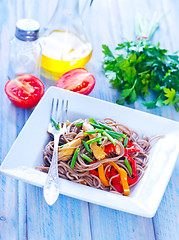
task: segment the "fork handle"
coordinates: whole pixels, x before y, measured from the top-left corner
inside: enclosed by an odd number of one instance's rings
[[[54,147],[52,159],[49,171],[47,177],[44,187],[44,197],[48,205],[53,205],[56,201],[59,195],[60,190],[59,189],[59,185],[58,168],[57,162],[58,156],[58,147],[59,135],[54,134]]]

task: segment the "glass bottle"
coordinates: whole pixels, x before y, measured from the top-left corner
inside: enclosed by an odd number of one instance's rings
[[[14,78],[17,76],[21,74],[30,74],[34,76],[39,77],[40,73],[41,57],[41,46],[38,40],[40,25],[39,27],[39,23],[32,19],[21,19],[17,21],[16,26],[15,36],[13,38],[10,42],[9,63],[9,68],[8,75],[10,79]]]
[[[44,71],[44,73],[47,77],[50,73],[56,80],[64,73],[75,68],[84,67],[91,57],[92,53],[92,47],[86,35],[83,23],[82,16],[80,12],[80,4],[79,0],[59,0],[57,5],[56,10],[51,20],[45,30],[43,36],[39,39],[42,46],[42,57],[41,66]],[[86,12],[87,7],[93,2],[88,0],[86,1],[82,1],[86,3],[83,8],[82,13]]]

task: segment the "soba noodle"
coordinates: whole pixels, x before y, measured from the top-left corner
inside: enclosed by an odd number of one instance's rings
[[[124,169],[127,173],[128,177],[132,178],[131,174],[124,161],[124,147],[122,141],[116,139],[116,144],[120,146],[120,155],[118,155],[113,152],[107,154],[105,158],[97,162],[94,155],[88,152],[87,151],[82,142],[78,146],[80,149],[73,169],[70,165],[72,160],[73,154],[67,161],[63,157],[58,159],[58,169],[59,177],[78,183],[84,184],[89,186],[107,191],[118,193],[121,194],[114,188],[112,180],[115,176],[110,177],[109,182],[109,186],[104,186],[101,181],[99,177],[91,173],[90,171],[98,168],[102,163],[104,166],[104,170],[105,174],[112,169],[112,165],[108,164],[108,163],[113,161],[120,167]],[[134,159],[136,163],[136,167],[138,178],[136,182],[130,185],[130,188],[138,183],[142,177],[147,166],[148,159],[148,155],[151,147],[151,141],[148,137],[140,138],[138,133],[121,124],[120,124],[109,118],[105,118],[107,119],[96,121],[106,125],[112,128],[114,132],[125,134],[135,147],[141,151],[128,154]],[[85,141],[89,140],[89,135],[84,135],[84,130],[83,132],[82,126],[75,126],[76,123],[82,122],[89,121],[88,119],[85,120],[79,119],[77,121],[70,123],[67,129],[66,133],[61,136],[59,142],[59,150],[63,149],[63,145],[72,141],[79,138]],[[43,152],[44,164],[37,168],[44,172],[48,172],[53,152],[53,138],[46,146]],[[104,148],[106,146],[111,143],[107,137],[103,136],[102,141],[100,146]],[[96,162],[92,163],[88,162],[80,156],[83,153]]]

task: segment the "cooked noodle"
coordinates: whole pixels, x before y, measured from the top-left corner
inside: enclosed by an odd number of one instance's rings
[[[114,187],[112,183],[114,176],[109,179],[109,186],[104,186],[101,181],[99,177],[91,173],[90,170],[97,169],[102,163],[104,166],[104,172],[109,171],[113,167],[108,163],[113,161],[120,167],[124,169],[127,173],[128,177],[132,178],[130,172],[126,166],[124,162],[124,147],[120,140],[116,140],[116,143],[120,146],[121,150],[121,154],[117,155],[114,153],[107,153],[107,157],[97,162],[94,156],[94,155],[87,152],[83,144],[81,142],[79,146],[80,150],[77,156],[77,159],[73,169],[70,165],[72,160],[73,155],[67,160],[65,160],[65,157],[60,157],[58,160],[58,169],[59,177],[78,183],[80,183],[96,188],[112,192],[119,193]],[[130,188],[138,183],[142,177],[147,166],[148,159],[148,155],[150,150],[151,144],[152,139],[151,140],[147,137],[140,139],[138,133],[121,124],[117,123],[113,120],[109,118],[102,120],[96,122],[101,123],[111,127],[114,132],[122,133],[126,135],[136,148],[137,148],[141,151],[139,152],[130,153],[130,156],[135,160],[138,178],[136,182],[130,185]],[[84,120],[80,119],[69,125],[65,134],[60,137],[59,144],[59,150],[61,149],[61,145],[72,141],[75,139],[81,138],[85,141],[89,140],[89,136],[84,134],[82,127],[78,127],[73,124],[81,122],[88,121],[88,119]],[[53,141],[50,141],[46,146],[43,152],[44,164],[37,168],[42,170],[44,172],[48,172],[53,152]],[[92,160],[96,161],[95,163],[89,163],[79,155],[83,153],[90,157]],[[107,137],[103,136],[102,141],[101,147],[104,147],[110,143]],[[63,146],[62,149],[66,149]]]

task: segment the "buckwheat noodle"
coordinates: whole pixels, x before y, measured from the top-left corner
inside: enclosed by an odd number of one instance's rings
[[[109,179],[109,187],[104,186],[101,182],[99,177],[90,173],[90,170],[97,169],[101,164],[104,164],[104,168],[105,174],[112,166],[109,164],[105,164],[103,163],[108,163],[113,160],[116,164],[124,169],[129,177],[132,178],[130,173],[124,162],[124,146],[120,141],[116,140],[116,143],[120,146],[121,150],[121,154],[117,155],[113,153],[108,154],[104,160],[98,161],[94,163],[90,164],[79,155],[83,152],[93,160],[96,161],[95,157],[86,150],[82,143],[79,145],[80,151],[77,157],[74,168],[70,168],[72,157],[68,160],[64,162],[63,158],[58,159],[58,169],[59,177],[78,183],[84,184],[89,186],[107,191],[114,192],[120,194],[113,186],[112,181],[114,176]],[[126,126],[118,123],[110,118],[105,118],[107,119],[97,121],[111,127],[113,131],[125,134],[134,145],[136,148],[140,149],[140,152],[130,153],[130,156],[135,160],[136,164],[138,179],[134,184],[130,185],[130,188],[138,183],[142,177],[147,166],[148,159],[148,155],[151,148],[151,141],[162,136],[157,136],[150,139],[147,137],[140,138],[137,132],[130,129]],[[67,129],[66,133],[61,136],[59,142],[59,146],[69,142],[75,139],[80,138],[86,141],[89,139],[88,135],[84,135],[83,133],[82,127],[78,127],[73,124],[88,120],[79,119],[74,122],[70,123]],[[43,153],[44,164],[36,168],[44,172],[48,172],[53,152],[53,138],[46,146]],[[105,136],[102,139],[102,146],[107,146],[110,142]]]

